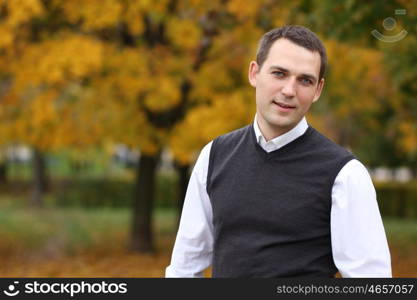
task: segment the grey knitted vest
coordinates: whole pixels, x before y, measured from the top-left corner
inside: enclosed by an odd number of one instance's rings
[[[268,153],[257,143],[252,124],[242,128],[217,138],[213,142],[210,154],[207,181],[207,190],[213,209],[214,244],[212,268],[214,277],[293,277],[297,276],[320,277],[332,277],[337,271],[332,254],[330,231],[331,194],[334,181],[341,168],[355,156],[328,139],[311,127],[301,136],[279,149]]]

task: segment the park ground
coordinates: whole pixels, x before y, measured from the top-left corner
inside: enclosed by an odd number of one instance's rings
[[[177,225],[177,213],[172,210],[157,210],[154,222],[156,252],[152,254],[137,254],[128,250],[129,225],[130,215],[128,209],[104,209],[58,208],[34,209],[10,206],[5,205],[0,211],[0,277],[163,277],[165,268],[169,263]],[[384,219],[385,226],[391,252],[393,272],[393,277],[417,277],[417,220]],[[206,271],[206,276],[210,276],[210,272]]]

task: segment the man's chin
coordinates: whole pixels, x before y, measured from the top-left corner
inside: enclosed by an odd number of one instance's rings
[[[292,120],[280,119],[272,119],[268,121],[268,125],[272,128],[280,129],[284,129],[291,128],[295,126],[293,121]]]

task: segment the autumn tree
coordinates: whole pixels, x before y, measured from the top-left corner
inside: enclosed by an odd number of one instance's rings
[[[379,165],[384,164],[390,166],[406,165],[413,166],[417,160],[417,129],[415,119],[417,114],[415,97],[416,89],[412,87],[417,75],[414,67],[417,57],[415,53],[417,24],[416,1],[392,0],[374,2],[352,1],[314,1],[306,0],[299,2],[297,18],[332,40],[348,45],[352,48],[367,48],[376,54],[368,57],[367,61],[363,62],[353,63],[345,69],[348,74],[352,69],[357,69],[359,63],[364,63],[367,69],[380,72],[379,78],[386,77],[374,89],[375,97],[366,99],[372,101],[375,108],[372,113],[365,113],[350,120],[349,126],[358,128],[350,133],[351,138],[358,136],[360,141],[355,142],[355,149],[372,165]],[[371,33],[377,31],[388,38],[398,36],[402,37],[405,31],[407,35],[395,42],[389,42],[378,39]],[[345,64],[345,57],[352,57],[347,47],[345,52],[339,54],[337,63]],[[351,101],[344,103],[364,102],[352,92]],[[363,118],[367,115],[368,120],[365,126],[358,130],[363,124]],[[368,76],[363,80],[371,80]],[[364,70],[365,75],[370,73]],[[351,109],[346,106],[346,111]]]
[[[81,149],[113,142],[120,142],[140,151],[141,155],[136,172],[134,201],[130,248],[147,253],[154,250],[152,225],[155,179],[161,151],[169,147],[182,174],[182,196],[187,179],[186,175],[202,146],[217,136],[252,122],[255,110],[254,92],[247,82],[248,61],[254,59],[258,40],[265,31],[289,23],[309,24],[311,12],[318,9],[311,1],[175,0],[148,1],[98,0],[84,1],[44,0],[16,1],[3,1],[1,14],[5,17],[0,26],[0,63],[4,68],[3,79],[9,83],[2,97],[1,115],[7,141],[17,140],[43,151],[58,150],[67,147]],[[330,54],[329,84],[324,99],[311,116],[311,120],[317,127],[326,128],[323,124],[341,119],[346,126],[350,126],[354,117],[356,125],[345,134],[346,129],[341,125],[334,133],[342,142],[356,147],[357,143],[352,137],[366,127],[379,129],[372,121],[371,115],[381,113],[378,104],[390,90],[385,88],[374,96],[375,87],[387,84],[386,78],[378,73],[383,69],[380,52],[368,49],[368,45],[336,43],[326,32],[325,38]],[[351,104],[352,89],[366,104]],[[333,111],[332,118],[324,118]]]
[[[27,144],[40,151],[57,150],[64,147],[85,147],[108,140],[124,143],[141,151],[137,174],[131,248],[141,251],[153,251],[152,215],[155,175],[161,149],[171,146],[178,165],[189,164],[200,147],[216,135],[245,123],[248,118],[248,90],[242,87],[244,81],[242,60],[248,53],[253,37],[259,35],[255,20],[262,21],[273,1],[263,4],[256,2],[242,6],[243,1],[161,1],[154,3],[143,1],[54,1],[33,1],[2,1],[2,12],[5,18],[0,29],[4,32],[2,44],[2,62],[7,63],[7,78],[12,83],[3,97],[4,124],[8,124],[9,140]],[[204,120],[207,124],[195,126],[195,119]]]
[[[2,62],[4,66],[4,80],[9,83],[3,94],[2,108],[4,129],[9,142],[25,143],[33,148],[34,191],[32,199],[32,204],[41,205],[42,193],[46,190],[47,183],[44,157],[42,153],[70,145],[77,146],[82,142],[90,144],[96,135],[89,131],[88,123],[80,122],[90,112],[84,109],[86,105],[71,100],[80,96],[82,86],[86,85],[84,81],[95,73],[101,65],[102,44],[97,39],[78,32],[71,32],[65,20],[59,19],[59,14],[51,1],[42,2],[37,0],[25,1],[2,1],[0,7],[3,17],[0,26],[1,38],[0,43]],[[84,113],[81,117],[79,112]]]

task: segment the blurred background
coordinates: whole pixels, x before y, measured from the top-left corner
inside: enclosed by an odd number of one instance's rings
[[[329,62],[324,93],[307,118],[310,124],[351,151],[367,166],[374,181],[392,256],[394,277],[417,277],[417,12],[417,2],[404,0],[378,1],[238,0],[0,0],[0,277],[162,277],[169,262],[190,171],[202,147],[216,136],[246,125],[253,121],[255,110],[254,91],[247,82],[248,63],[254,59],[258,40],[267,30],[286,24],[304,25],[316,32],[326,44]]]

